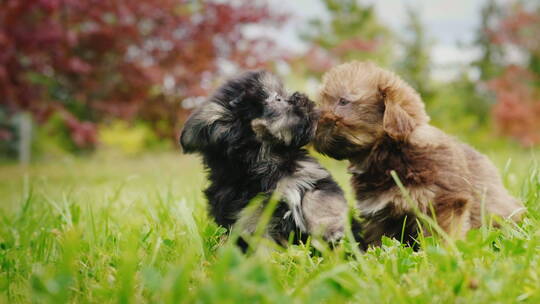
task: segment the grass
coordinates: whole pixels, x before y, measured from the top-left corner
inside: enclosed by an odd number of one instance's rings
[[[512,192],[524,200],[529,210],[525,220],[520,225],[507,225],[500,229],[483,229],[471,231],[465,240],[450,244],[435,238],[423,239],[422,250],[415,252],[393,240],[385,239],[382,247],[358,254],[347,240],[333,251],[322,249],[317,255],[307,246],[295,246],[283,249],[260,245],[261,249],[245,256],[228,240],[222,228],[217,227],[206,215],[206,203],[201,192],[205,185],[204,175],[198,158],[171,154],[147,155],[135,158],[69,158],[59,161],[41,162],[25,169],[12,164],[0,166],[0,303],[118,302],[123,303],[145,302],[162,303],[196,302],[203,303],[305,303],[332,302],[377,303],[458,303],[517,302],[540,303],[540,168],[536,163],[534,151],[509,150],[497,153],[488,153],[504,173],[505,182]],[[352,200],[344,164],[323,158],[324,165],[328,167]]]

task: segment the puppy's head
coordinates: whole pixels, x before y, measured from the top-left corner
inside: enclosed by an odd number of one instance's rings
[[[298,148],[307,144],[314,136],[318,116],[315,110],[315,105],[306,95],[296,92],[285,99],[271,97],[264,102],[262,115],[251,121],[251,126],[254,133],[259,141],[272,146],[282,146]]]
[[[382,137],[387,136],[397,141],[405,141],[416,127],[429,121],[420,97],[410,86],[393,73],[382,69],[370,62],[361,62],[353,61],[335,67],[325,74],[320,92],[320,100],[321,114],[315,138],[315,147],[318,151],[338,159],[352,158],[356,155],[368,149]]]
[[[299,147],[305,145],[313,137],[317,118],[313,103],[304,95],[297,93],[289,95],[278,77],[266,71],[260,70],[247,72],[236,78],[230,80],[218,89],[215,94],[192,115],[185,124],[181,135],[180,142],[185,152],[201,152],[211,149],[228,149],[241,146],[254,146],[253,144],[262,143],[292,147]]]

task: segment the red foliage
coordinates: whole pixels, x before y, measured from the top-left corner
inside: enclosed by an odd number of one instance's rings
[[[489,82],[489,88],[496,93],[497,103],[493,109],[495,120],[502,132],[518,139],[523,145],[528,146],[540,143],[540,72],[535,64],[540,61],[540,11],[528,11],[517,5],[506,18],[501,21],[499,25],[490,32],[493,43],[512,47],[521,51],[526,63],[520,66],[514,65],[505,66],[503,74]]]
[[[522,6],[517,6],[510,15],[505,18],[500,24],[498,28],[490,33],[494,43],[501,44],[513,44],[531,51],[536,51],[540,50],[540,24],[540,14],[532,11],[526,11]]]
[[[143,119],[155,123],[165,121],[170,128],[160,131],[169,137],[178,126],[178,118],[182,111],[179,101],[188,96],[203,95],[210,88],[209,81],[221,75],[220,62],[231,62],[240,67],[258,67],[271,58],[268,52],[274,45],[264,38],[247,38],[243,33],[244,25],[266,23],[279,27],[285,17],[271,12],[267,6],[253,1],[237,1],[231,4],[225,2],[176,0],[128,0],[106,1],[52,0],[4,0],[0,12],[0,105],[11,111],[30,111],[39,121],[44,121],[54,112],[60,112],[75,142],[83,147],[95,143],[95,122],[112,117]]]
[[[304,70],[306,69],[313,73],[322,74],[329,69],[339,63],[339,61],[333,54],[322,48],[314,45],[309,48],[306,53],[299,56],[295,57],[288,58],[289,64],[295,66],[296,70],[300,69],[302,65]]]
[[[520,140],[523,145],[528,146],[540,143],[540,92],[530,84],[534,81],[539,81],[538,77],[532,73],[518,66],[509,66],[502,75],[489,83],[489,87],[496,93],[497,99],[497,103],[493,109],[493,114],[498,125],[503,132]]]
[[[352,39],[344,40],[335,47],[332,52],[339,56],[340,56],[352,51],[375,52],[377,48],[378,44],[378,40],[369,40],[358,38],[354,38]]]

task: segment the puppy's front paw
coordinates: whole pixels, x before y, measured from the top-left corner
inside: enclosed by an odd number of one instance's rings
[[[339,225],[333,225],[329,227],[328,227],[325,232],[323,236],[324,240],[330,243],[335,243],[341,240],[344,236],[344,230],[343,226]]]

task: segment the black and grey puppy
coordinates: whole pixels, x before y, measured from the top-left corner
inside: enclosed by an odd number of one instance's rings
[[[314,134],[318,117],[314,103],[301,93],[288,94],[279,78],[267,71],[250,71],[225,83],[197,110],[190,116],[183,129],[180,140],[185,153],[200,153],[209,172],[210,186],[205,190],[210,206],[210,212],[218,224],[230,228],[241,229],[242,233],[253,234],[265,204],[261,204],[256,211],[247,212],[249,202],[261,193],[267,200],[274,192],[280,200],[266,231],[266,236],[285,246],[292,232],[296,243],[308,234],[322,236],[327,242],[334,242],[342,237],[348,207],[343,192],[327,171],[301,147],[310,142]]]

